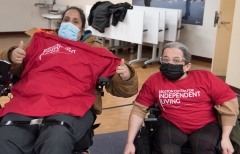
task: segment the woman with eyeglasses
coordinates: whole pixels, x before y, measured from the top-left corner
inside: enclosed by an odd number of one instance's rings
[[[156,153],[167,154],[181,154],[181,147],[189,140],[192,149],[192,153],[197,154],[216,153],[216,147],[219,138],[221,139],[220,144],[224,154],[230,154],[234,152],[233,146],[230,140],[230,134],[234,125],[235,125],[239,111],[236,95],[227,84],[207,70],[190,70],[191,66],[191,54],[186,46],[177,42],[172,42],[167,44],[163,47],[161,60],[160,72],[159,72],[149,77],[143,85],[136,99],[129,118],[128,138],[127,141],[124,154],[134,154],[136,150],[134,144],[134,139],[146,115],[148,107],[153,105],[156,101],[161,111],[158,120],[158,127],[154,135],[155,141],[155,147]],[[221,117],[220,125],[214,112],[215,108]]]

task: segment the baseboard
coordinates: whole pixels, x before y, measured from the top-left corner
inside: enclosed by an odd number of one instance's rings
[[[205,62],[212,63],[212,60],[213,59],[204,57],[192,55],[192,59],[195,60],[201,61]]]
[[[229,85],[232,90],[237,94],[240,95],[240,89],[233,86],[231,86]],[[223,81],[225,82],[226,78],[226,76],[216,76],[218,77]]]
[[[240,96],[240,89],[232,86],[229,87],[234,91],[234,92]]]
[[[192,60],[196,60],[205,62],[212,63],[212,59],[210,58],[203,57],[194,55],[192,55]],[[142,48],[142,49],[152,51],[152,47],[150,46],[143,45]],[[158,52],[158,49],[157,50]]]
[[[218,77],[223,81],[225,82],[226,78],[226,76],[221,76],[215,75]]]
[[[26,33],[24,31],[20,31],[18,32],[0,32],[0,35],[17,35],[21,34],[21,35]]]

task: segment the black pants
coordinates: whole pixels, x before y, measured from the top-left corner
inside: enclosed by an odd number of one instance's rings
[[[156,151],[161,154],[181,154],[181,147],[189,140],[193,153],[194,154],[215,154],[216,152],[216,146],[218,141],[221,134],[221,129],[219,124],[214,122],[210,123],[206,125],[202,128],[196,131],[190,135],[186,134],[183,132],[173,124],[161,116],[159,119],[159,127],[157,131],[155,136],[156,146]]]
[[[82,118],[71,116],[72,115],[59,114],[47,117],[44,119],[54,119],[68,123],[73,129],[73,133],[70,132],[66,127],[59,125],[44,126],[39,128],[39,125],[23,126],[4,126],[0,127],[0,154],[60,154],[71,154],[76,141],[82,138],[86,131],[90,128],[94,121],[94,117],[91,111],[88,111]],[[11,120],[14,121],[22,121],[31,120],[35,118],[20,115],[18,114],[8,114],[3,117],[2,122]]]
[[[150,7],[150,4],[151,0],[144,0],[144,5],[148,7]]]

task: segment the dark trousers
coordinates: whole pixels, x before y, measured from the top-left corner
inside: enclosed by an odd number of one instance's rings
[[[191,0],[186,0],[186,5],[185,6],[186,8],[185,11],[186,9],[185,13],[185,17],[186,17],[190,16],[190,12]]]
[[[210,123],[206,125],[202,128],[196,131],[190,135],[186,134],[183,132],[173,124],[161,116],[159,119],[159,127],[157,131],[155,136],[156,146],[156,151],[160,154],[181,154],[181,147],[188,141],[189,141],[193,152],[193,154],[214,154],[216,153],[216,149],[215,149],[221,134],[221,128],[219,124],[214,122]]]
[[[24,126],[4,126],[0,127],[0,154],[71,154],[76,141],[82,138],[86,131],[90,128],[94,121],[94,117],[91,111],[88,111],[82,118],[71,116],[72,115],[59,114],[47,117],[44,119],[54,119],[68,123],[73,129],[73,134],[65,127],[60,125],[52,125],[40,127],[40,129],[38,125]],[[14,121],[27,121],[35,118],[20,115],[18,114],[8,114],[3,117],[2,122],[11,120]]]
[[[151,0],[144,0],[144,4],[146,7],[150,7],[150,4]]]

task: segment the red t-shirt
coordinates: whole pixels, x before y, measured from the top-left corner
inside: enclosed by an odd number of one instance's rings
[[[137,102],[141,104],[147,106],[151,106],[157,101],[162,112],[162,116],[174,124],[184,132],[190,134],[209,123],[217,121],[213,108],[213,101],[217,104],[221,104],[236,97],[235,93],[231,90],[229,86],[211,73],[212,72],[201,70],[196,70],[192,71],[189,71],[187,77],[181,80],[171,81],[164,77],[161,72],[159,72],[153,75],[145,82],[136,99]]]
[[[64,39],[58,36],[44,33],[45,32],[39,32],[35,34],[31,43],[26,50],[26,56],[24,60],[24,65],[25,67],[18,83],[14,85],[11,91],[14,97],[6,104],[4,108],[0,109],[0,117],[8,113],[16,113],[28,116],[47,116],[57,114],[69,114],[82,117],[92,106],[96,98],[94,94],[98,77],[109,77],[114,75],[116,71],[116,67],[120,64],[120,59],[104,48],[93,48],[83,43]]]

